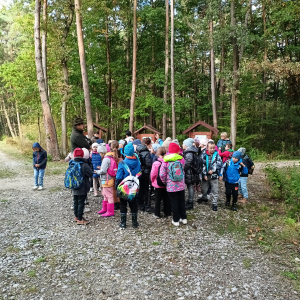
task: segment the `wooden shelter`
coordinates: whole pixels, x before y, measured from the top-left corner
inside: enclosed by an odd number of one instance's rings
[[[213,134],[214,135],[218,135],[219,131],[218,129],[208,124],[203,121],[200,120],[194,124],[183,132],[183,134],[188,134],[189,136],[189,138],[193,138],[198,137],[199,139],[203,138],[212,139]],[[208,131],[210,132],[196,131],[193,132],[193,130],[200,126],[202,126],[210,130]]]
[[[136,135],[136,138],[142,140],[147,137],[149,137],[155,144],[156,140],[155,134],[157,134],[161,135],[161,134],[157,129],[150,125],[146,125],[146,123],[143,124],[145,125],[133,133]],[[142,131],[149,131],[154,133],[145,133],[141,134]]]
[[[108,129],[101,126],[95,123],[93,123],[93,127],[98,129],[99,131],[99,139],[102,139],[102,134],[103,132],[106,133],[108,132]],[[84,135],[88,135],[88,133],[86,132],[84,132]]]

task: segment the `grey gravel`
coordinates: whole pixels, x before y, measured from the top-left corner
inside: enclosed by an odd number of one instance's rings
[[[83,227],[73,222],[74,217],[70,208],[72,201],[71,193],[63,188],[63,175],[45,177],[45,191],[32,191],[32,170],[25,169],[24,173],[13,178],[0,180],[0,208],[2,215],[0,226],[0,299],[170,299],[299,299],[298,293],[294,291],[290,282],[281,277],[282,266],[274,263],[271,256],[262,253],[249,242],[229,234],[221,236],[215,233],[208,219],[213,214],[216,223],[218,214],[211,211],[209,205],[197,205],[193,213],[195,219],[188,221],[188,225],[181,225],[178,229],[171,225],[171,219],[162,219],[158,221],[151,215],[142,213],[138,215],[139,229],[132,229],[129,213],[128,228],[122,231],[118,227],[120,215],[119,211],[111,218],[101,218],[96,213],[100,207],[101,197],[95,198],[89,195],[90,211],[84,216],[92,221],[90,225]],[[245,267],[244,259],[251,260],[251,267]],[[0,159],[9,159],[2,154]]]

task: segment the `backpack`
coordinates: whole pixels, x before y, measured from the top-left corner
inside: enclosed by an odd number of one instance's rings
[[[199,154],[194,153],[193,156],[194,154],[193,160],[193,164],[192,168],[194,173],[196,174],[200,174],[202,171],[202,166],[200,164],[201,160],[199,156],[197,155]]]
[[[160,162],[160,166],[158,170],[158,174],[156,179],[157,181],[157,185],[161,187],[166,187],[166,184],[163,183],[160,177],[160,171],[162,164],[162,162]]]
[[[253,175],[254,169],[255,168],[254,165],[253,161],[251,159],[248,155],[244,155],[246,156],[242,159],[245,161],[245,165],[247,166],[248,170],[248,174]]]
[[[118,166],[115,159],[114,158],[110,156],[105,156],[110,159],[110,166],[107,170],[108,175],[112,177],[116,177]]]
[[[168,169],[169,177],[171,181],[176,182],[182,181],[184,178],[184,173],[183,166],[180,161],[176,161],[174,162],[169,162]]]
[[[71,160],[69,164],[69,166],[65,174],[65,178],[64,183],[66,188],[71,189],[79,189],[82,185],[84,181],[84,179],[81,170],[81,164],[84,162],[76,162],[73,160]]]
[[[136,176],[131,175],[130,169],[127,164],[122,161],[121,163],[123,164],[126,170],[129,174],[130,175],[125,178],[124,178],[118,186],[117,189],[117,196],[123,199],[130,201],[134,200],[138,194],[139,190],[139,181],[138,177],[142,174],[141,173],[140,171]]]

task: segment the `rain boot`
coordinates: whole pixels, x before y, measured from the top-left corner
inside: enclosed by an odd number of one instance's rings
[[[121,229],[125,229],[126,227],[126,225],[127,213],[121,213],[121,221],[119,225]]]
[[[102,205],[103,203],[103,205],[101,210],[96,213],[101,214],[108,212],[107,211],[107,207],[108,201],[103,201]]]
[[[101,217],[107,217],[114,216],[114,203],[108,203],[107,206],[107,211],[106,213],[101,215]]]
[[[139,225],[139,223],[137,221],[137,213],[132,213],[132,224],[133,228],[137,228]]]

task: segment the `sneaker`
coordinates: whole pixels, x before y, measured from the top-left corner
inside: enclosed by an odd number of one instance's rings
[[[233,204],[232,207],[232,211],[237,212],[237,208],[236,204]]]
[[[72,210],[74,210],[74,206],[72,204],[70,208]]]
[[[38,188],[39,192],[41,190],[43,190],[43,186],[39,186]]]
[[[77,224],[78,225],[87,225],[91,222],[90,221],[83,218],[82,219],[80,222],[78,219]]]
[[[212,205],[212,209],[213,211],[217,211],[217,205]]]
[[[98,197],[99,196],[98,193],[94,193],[94,197]]]
[[[178,221],[185,225],[187,224],[187,219],[181,219]]]
[[[92,210],[90,208],[86,208],[85,206],[84,211],[84,213],[90,212]]]
[[[208,200],[209,200],[211,196],[209,195],[207,195]]]
[[[225,207],[229,207],[230,205],[230,201],[226,201],[225,203]]]
[[[155,220],[156,219],[160,219],[160,217],[156,215],[154,215]]]
[[[78,221],[78,217],[75,217],[74,222],[77,222]]]
[[[90,192],[93,192],[95,190],[92,188],[90,188]]]
[[[196,201],[201,204],[201,203],[205,203],[204,204],[208,202],[208,199],[206,199],[200,198]]]
[[[177,227],[179,226],[179,222],[174,222],[174,220],[172,220],[172,224]]]
[[[38,186],[35,186],[31,189],[36,190],[38,189]]]
[[[145,207],[145,211],[150,214],[151,214],[151,207]]]

